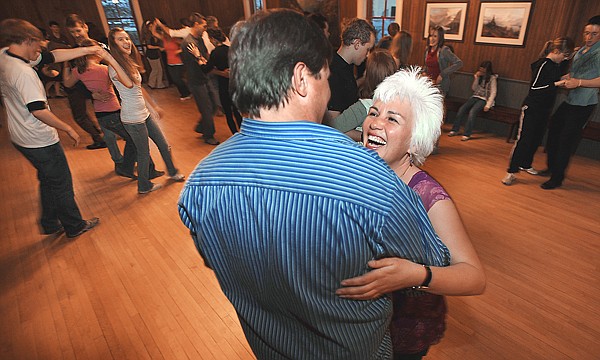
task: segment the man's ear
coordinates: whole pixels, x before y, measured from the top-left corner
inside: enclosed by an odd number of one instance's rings
[[[292,89],[299,95],[303,97],[307,96],[309,83],[307,77],[310,76],[310,72],[307,66],[303,62],[298,62],[294,67],[292,81]]]
[[[361,44],[361,43],[360,39],[354,39],[352,42],[352,44],[356,51],[357,50],[358,50]]]

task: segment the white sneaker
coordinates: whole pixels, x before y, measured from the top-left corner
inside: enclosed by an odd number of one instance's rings
[[[147,194],[154,191],[158,190],[162,188],[162,185],[160,184],[155,183],[149,190],[142,191],[138,191],[139,194]]]
[[[532,167],[527,168],[519,167],[520,172],[521,171],[524,171],[528,173],[528,174],[535,175],[539,175],[540,172]]]
[[[181,182],[185,180],[185,176],[183,174],[179,173],[176,174],[172,176],[168,176],[169,179],[177,182]]]
[[[448,137],[453,137],[459,134],[455,131],[451,131],[448,133]]]
[[[509,186],[513,184],[516,180],[516,176],[515,175],[511,173],[507,173],[505,177],[501,180],[503,184]]]
[[[189,95],[185,97],[180,97],[181,102],[182,101],[184,101],[188,100],[192,98],[192,95]]]

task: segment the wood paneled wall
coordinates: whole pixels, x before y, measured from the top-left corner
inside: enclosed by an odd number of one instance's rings
[[[450,41],[456,53],[464,61],[464,66],[460,71],[469,72],[475,72],[482,60],[489,60],[493,62],[494,70],[501,78],[529,81],[531,76],[530,65],[535,59],[546,41],[560,36],[568,36],[574,39],[578,47],[582,44],[582,30],[585,23],[590,17],[596,14],[600,14],[600,1],[578,0],[535,0],[524,47],[516,47],[476,44],[474,42],[481,0],[470,0],[468,6],[464,37],[464,41],[460,42]],[[424,52],[427,40],[423,38],[426,5],[426,1],[420,0],[404,0],[403,21],[403,28],[411,33],[413,37],[413,52],[410,59],[411,63],[420,65],[424,63]]]

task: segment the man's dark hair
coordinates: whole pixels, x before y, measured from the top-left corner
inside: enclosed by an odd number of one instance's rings
[[[387,29],[390,36],[393,37],[400,31],[400,27],[398,23],[394,22],[393,22],[389,24]]]
[[[86,24],[85,20],[80,16],[77,14],[68,14],[66,18],[65,25],[67,28],[71,28],[79,26],[85,26]]]
[[[346,46],[350,46],[355,39],[358,39],[361,43],[361,45],[368,43],[370,41],[371,35],[375,36],[376,32],[372,24],[365,20],[357,18],[346,20],[342,23],[342,32],[341,37],[342,43]]]
[[[48,26],[52,26],[57,25],[55,26],[60,26],[59,23],[53,20],[51,20],[50,22],[49,20]]]
[[[210,28],[206,30],[209,37],[210,38],[214,39],[222,43],[225,42],[226,38],[226,36],[224,32],[219,28]]]
[[[258,116],[261,108],[271,109],[283,106],[288,102],[292,89],[291,81],[294,68],[298,62],[305,64],[311,73],[318,78],[320,71],[328,65],[331,54],[331,46],[321,29],[314,22],[307,19],[299,12],[288,9],[274,9],[257,13],[246,22],[232,40],[230,51],[230,90],[234,101],[240,112],[246,112],[253,116]]]
[[[206,19],[202,14],[195,12],[194,11],[188,18],[189,26],[192,27],[193,27],[194,23],[201,23],[202,21],[206,21]]]
[[[600,15],[596,15],[589,19],[587,24],[585,25],[600,25]]]
[[[307,18],[313,21],[324,31],[327,25],[327,18],[323,15],[319,13],[311,13],[307,15]]]

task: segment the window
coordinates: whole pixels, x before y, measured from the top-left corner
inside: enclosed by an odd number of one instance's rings
[[[389,24],[395,22],[396,10],[396,0],[372,0],[371,5],[372,9],[371,14],[371,21],[376,30],[376,42],[384,36],[387,35],[387,28]]]
[[[131,0],[100,0],[105,14],[109,29],[116,27],[121,27],[128,33],[133,43],[140,49],[141,44],[140,37],[137,28],[135,19],[130,1]]]

